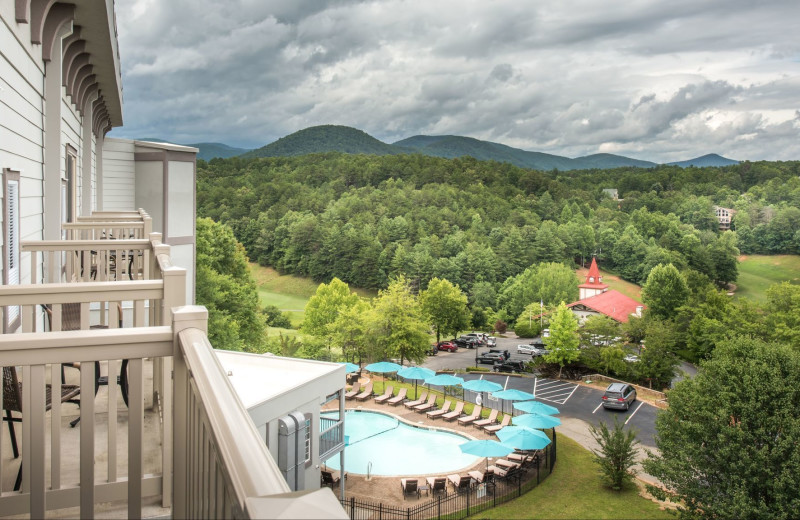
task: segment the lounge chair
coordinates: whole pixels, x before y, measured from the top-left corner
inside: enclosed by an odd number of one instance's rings
[[[517,468],[505,469],[494,465],[490,465],[488,470],[492,471],[495,476],[502,479],[506,480],[520,476],[520,472]]]
[[[406,496],[412,494],[416,494],[418,498],[420,496],[420,492],[418,488],[418,479],[403,478],[401,481],[401,486],[404,500]]]
[[[531,454],[517,453],[510,453],[506,458],[511,461],[518,463],[524,466],[528,465],[534,462],[536,456]]]
[[[447,478],[445,477],[427,477],[426,481],[430,489],[431,494],[435,495],[437,492],[447,494],[447,486],[446,488]]]
[[[387,403],[392,406],[394,406],[398,405],[403,402],[405,398],[407,393],[407,388],[403,388],[399,391],[398,395],[388,400]]]
[[[359,393],[360,389],[360,384],[361,383],[357,382],[351,387],[351,390],[345,393],[345,399],[349,400],[353,398]]]
[[[496,422],[499,412],[497,409],[493,409],[487,419],[483,419],[477,420],[472,423],[476,427],[481,428],[485,426],[490,425]]]
[[[377,403],[383,403],[387,401],[391,398],[393,397],[393,387],[394,386],[390,385],[381,396],[375,397],[374,401]]]
[[[504,459],[497,459],[494,464],[504,469],[508,470],[514,468],[519,468],[520,464],[516,462],[511,461]]]
[[[463,401],[459,401],[456,405],[456,408],[452,411],[443,415],[442,414],[442,418],[448,421],[453,421],[459,418],[462,414],[465,403]]]
[[[468,472],[469,476],[473,478],[478,484],[490,483],[494,483],[494,473],[490,470],[483,472],[475,470]]]
[[[495,433],[505,427],[511,425],[511,414],[506,414],[503,418],[502,422],[499,424],[494,424],[483,427],[484,431],[488,433]]]
[[[355,399],[360,401],[364,401],[371,397],[372,395],[373,384],[371,380],[362,392],[355,396]]]
[[[435,394],[431,394],[428,399],[426,403],[413,407],[414,410],[418,412],[425,412],[430,410],[435,407],[435,402],[437,397]]]
[[[475,421],[479,419],[481,415],[482,407],[479,405],[475,405],[472,415],[458,418],[458,424],[465,425],[470,424]]]
[[[471,485],[472,479],[471,475],[464,475],[452,474],[447,477],[450,482],[458,493],[460,493],[464,491],[468,491]]]
[[[427,411],[427,417],[434,420],[438,417],[441,417],[449,411],[452,404],[451,400],[447,399],[444,403],[441,409],[433,411]]]
[[[427,392],[423,392],[416,400],[404,403],[405,407],[409,408],[413,408],[424,403],[428,395],[428,393]]]
[[[322,485],[328,485],[332,486],[339,483],[341,479],[341,473],[338,471],[325,469],[321,469],[321,481]],[[347,480],[347,476],[346,472],[344,476]]]

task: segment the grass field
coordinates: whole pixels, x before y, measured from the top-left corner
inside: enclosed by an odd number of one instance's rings
[[[736,284],[737,288],[735,292],[735,296],[747,298],[758,301],[766,301],[766,291],[770,285],[787,281],[796,284],[800,284],[800,255],[777,255],[773,256],[759,255],[747,255],[739,257],[739,275]]]
[[[638,488],[633,485],[621,492],[617,493],[605,487],[597,470],[597,466],[592,462],[592,454],[573,440],[558,435],[557,455],[558,459],[554,473],[535,488],[523,496],[508,503],[481,513],[473,518],[521,519],[552,518],[572,519],[577,518],[609,519],[626,518],[657,519],[674,517],[669,511],[661,510],[658,504],[638,494]]]
[[[641,287],[633,283],[623,280],[619,276],[600,269],[600,273],[603,283],[609,284],[609,289],[616,290],[625,295],[638,301],[641,301]],[[579,279],[579,283],[585,283],[588,272],[588,267],[586,268],[580,268],[576,270],[576,274]]]
[[[316,291],[319,284],[311,279],[290,275],[282,275],[274,269],[261,266],[255,263],[250,263],[251,273],[256,282],[260,299],[263,305],[273,305],[290,315],[293,327],[298,327],[303,320],[305,306],[309,299]],[[376,296],[377,292],[363,289],[350,288],[360,296],[370,298]]]

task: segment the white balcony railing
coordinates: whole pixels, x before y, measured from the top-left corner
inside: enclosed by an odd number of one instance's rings
[[[170,265],[169,248],[152,232],[146,240],[101,240],[62,241],[60,249],[53,244],[25,242],[32,264],[49,270],[32,272],[31,280],[67,282],[0,286],[0,317],[6,308],[20,307],[21,333],[0,335],[0,366],[17,367],[22,382],[21,491],[0,488],[0,515],[29,515],[32,518],[44,517],[47,511],[79,506],[80,512],[74,516],[93,517],[98,504],[113,501],[127,505],[127,517],[142,517],[143,500],[158,499],[163,507],[172,507],[172,517],[254,518],[272,516],[278,502],[309,499],[317,505],[313,516],[343,517],[343,511],[328,488],[312,492],[313,497],[285,496],[290,490],[215,356],[206,335],[207,315],[204,308],[185,306],[185,270]],[[70,409],[55,404],[48,412],[45,398],[48,387],[52,395],[60,395],[62,364],[80,362],[80,429],[64,428]],[[94,267],[95,277],[84,275],[92,266],[102,266],[102,251],[135,251],[135,269],[112,270]],[[97,389],[97,366],[107,374],[107,404],[93,398]],[[16,470],[21,464],[5,455],[0,442],[0,477]],[[127,408],[118,402],[120,389],[115,382],[126,364]],[[145,414],[145,403],[151,401],[145,389],[152,376],[152,410]],[[68,325],[67,312],[80,311],[77,324]],[[97,215],[98,220],[117,221],[126,215]],[[336,427],[329,435],[341,435]]]

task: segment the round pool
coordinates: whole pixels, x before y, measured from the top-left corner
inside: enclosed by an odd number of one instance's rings
[[[458,446],[471,439],[458,434],[409,425],[392,416],[376,412],[360,411],[347,411],[345,418],[345,434],[346,438],[345,459],[346,471],[359,474],[369,474],[388,476],[407,475],[440,474],[453,473],[475,464],[480,458],[462,453]],[[339,470],[339,454],[324,462],[328,467]],[[336,413],[322,415],[336,417]]]

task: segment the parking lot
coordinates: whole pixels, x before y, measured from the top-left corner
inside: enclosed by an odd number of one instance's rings
[[[507,390],[513,388],[534,394],[537,399],[560,408],[560,418],[575,418],[595,425],[602,421],[612,425],[615,417],[625,424],[625,428],[636,428],[638,441],[645,447],[654,448],[656,408],[639,400],[628,411],[608,410],[602,407],[602,390],[570,382],[536,377],[532,375],[514,375],[491,373],[459,373],[466,380],[483,378],[499,383]],[[456,370],[462,372],[469,366],[475,366],[476,352],[486,352],[486,346],[479,349],[460,349],[456,352],[440,352],[435,356],[428,357],[423,365],[434,370]],[[497,348],[509,351],[512,359],[530,360],[530,355],[521,355],[516,353],[516,345],[527,341],[514,338],[498,338]],[[508,411],[512,408],[509,404],[486,399],[483,405]],[[488,368],[491,365],[479,365]],[[475,396],[468,394],[468,399]]]

